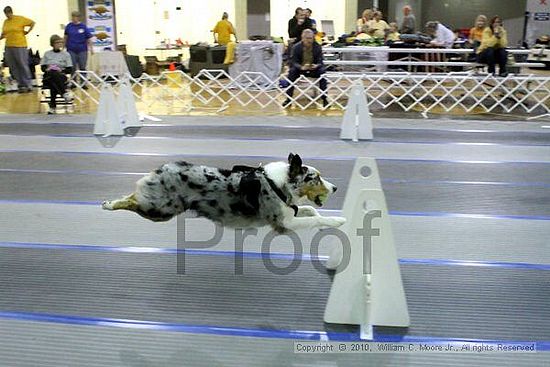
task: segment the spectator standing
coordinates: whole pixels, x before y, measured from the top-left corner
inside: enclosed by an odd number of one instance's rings
[[[66,25],[64,35],[65,47],[71,58],[74,74],[78,70],[84,71],[86,70],[88,55],[88,50],[93,54],[93,49],[92,40],[93,36],[86,25],[80,21],[81,15],[78,11],[74,11],[71,13],[72,21]],[[83,88],[88,89],[85,84]]]
[[[506,69],[507,55],[506,47],[508,46],[507,33],[503,26],[502,19],[496,16],[491,19],[489,26],[483,32],[481,43],[477,50],[478,56],[478,61],[488,65],[488,72],[494,74],[496,73],[495,67],[497,63],[499,66],[499,76],[505,77],[508,74]]]
[[[322,47],[316,42],[314,42],[314,34],[312,30],[307,29],[302,32],[301,41],[293,46],[290,57],[288,78],[292,83],[301,75],[305,75],[306,77],[319,78],[319,87],[322,93],[321,98],[325,108],[328,104],[326,93],[327,83],[326,79],[322,75],[326,72],[323,62],[323,58]],[[283,103],[283,108],[290,105],[294,90],[294,86],[290,86],[287,91],[288,98]]]
[[[224,12],[221,20],[217,22],[217,23],[212,31],[214,34],[214,41],[220,45],[226,45],[230,42],[232,33],[235,38],[235,41],[237,41],[236,32],[234,27],[230,21],[228,21],[228,13]]]
[[[288,23],[288,27],[289,41],[293,42],[300,39],[302,32],[306,29],[312,29],[312,24],[310,19],[306,18],[306,14],[305,10],[300,7],[295,9],[295,13],[294,17],[290,19]]]
[[[0,36],[0,40],[6,38],[5,53],[5,60],[12,74],[16,80],[18,85],[18,91],[21,93],[29,92],[32,90],[31,77],[29,66],[28,53],[26,35],[31,32],[35,25],[34,21],[25,17],[13,14],[13,9],[9,6],[4,7],[4,13],[7,19],[3,22],[2,32]]]
[[[412,13],[412,8],[408,5],[407,5],[403,7],[403,18],[400,29],[400,33],[403,34],[414,34],[416,29],[416,21],[415,17]]]
[[[317,34],[317,28],[316,30],[317,25],[316,20],[312,18],[311,17],[312,11],[310,8],[306,8],[305,10],[304,8],[305,14],[305,18],[309,20],[311,24],[311,28],[315,34],[316,32]]]

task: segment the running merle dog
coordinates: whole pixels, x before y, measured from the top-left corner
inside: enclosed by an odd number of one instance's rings
[[[291,153],[288,158],[288,162],[275,162],[259,167],[235,166],[231,170],[197,165],[181,161],[165,164],[138,181],[135,193],[117,200],[103,202],[102,207],[107,210],[130,210],[152,221],[166,221],[188,210],[195,211],[200,216],[205,217],[224,226],[239,228],[259,227],[269,225],[278,232],[308,228],[317,228],[338,227],[345,223],[345,217],[322,217],[313,206],[306,205],[298,206],[310,202],[321,207],[330,193],[336,192],[336,186],[323,179],[317,169],[303,165],[300,156]]]

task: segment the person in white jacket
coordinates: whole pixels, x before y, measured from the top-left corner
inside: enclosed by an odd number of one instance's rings
[[[430,44],[437,47],[452,48],[455,38],[454,32],[440,23],[436,21],[430,21],[425,24],[426,33],[434,39],[430,42]]]

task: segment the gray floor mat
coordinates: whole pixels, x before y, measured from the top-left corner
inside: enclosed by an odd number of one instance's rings
[[[42,250],[3,248],[0,252],[0,310],[81,316],[157,321],[162,322],[283,330],[322,330],[344,332],[357,332],[349,327],[323,324],[322,319],[330,284],[330,277],[315,270],[310,262],[303,262],[296,271],[288,275],[277,275],[268,271],[260,259],[244,258],[243,275],[234,275],[234,258],[226,256],[187,255],[184,275],[176,275],[176,259],[175,255],[105,253],[68,250]],[[455,266],[403,265],[402,270],[412,324],[409,329],[377,328],[377,334],[504,340],[550,340],[550,306],[547,301],[550,294],[550,272],[541,270],[480,268]],[[277,266],[289,265],[287,259],[285,263],[276,262]]]
[[[389,182],[382,184],[390,211],[407,212],[437,212],[496,215],[537,216],[550,216],[550,190],[546,187],[522,187],[457,184],[422,183],[418,184]],[[2,172],[0,176],[0,199],[7,200],[21,199],[28,200],[73,201],[87,201],[98,202],[108,199],[113,199],[132,192],[139,176],[113,176],[71,175],[40,173]],[[338,209],[342,207],[347,187],[347,180],[335,180],[340,189],[331,196],[324,207],[328,209]]]
[[[168,157],[146,156],[127,156],[85,155],[68,153],[64,154],[28,152],[16,153],[0,152],[0,169],[29,169],[42,170],[97,171],[114,173],[121,172],[146,173],[167,162],[178,160],[184,160],[198,164],[229,168],[235,165],[248,165],[255,166],[277,160],[277,158],[263,159],[254,158],[213,156],[209,157],[190,156]],[[383,180],[410,180],[461,181],[507,182],[529,184],[550,184],[550,165],[541,163],[506,163],[482,164],[455,162],[402,160],[392,160],[378,159],[377,163]],[[304,163],[314,166],[322,172],[323,176],[328,178],[347,181],[352,168],[354,164],[354,160],[331,160],[309,159]]]
[[[188,125],[184,126],[143,127],[137,136],[148,137],[194,138],[199,139],[210,138],[243,139],[269,139],[338,140],[340,131],[339,127],[297,127],[275,126],[219,126]],[[374,128],[374,141],[400,142],[445,143],[459,142],[534,145],[550,145],[550,133],[539,132],[503,131],[478,132],[466,131],[449,131],[425,129],[398,129]],[[0,124],[0,134],[32,135],[73,136],[91,136],[93,131],[93,125],[73,124],[64,124],[60,123],[51,125],[37,124]]]

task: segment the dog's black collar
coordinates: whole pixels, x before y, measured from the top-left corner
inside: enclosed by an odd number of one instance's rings
[[[296,205],[289,203],[289,197],[278,187],[277,186],[265,173],[262,166],[257,169],[259,170],[263,173],[266,180],[270,186],[271,188],[281,200],[291,208],[294,210],[294,216],[296,216],[298,212],[298,208]]]

